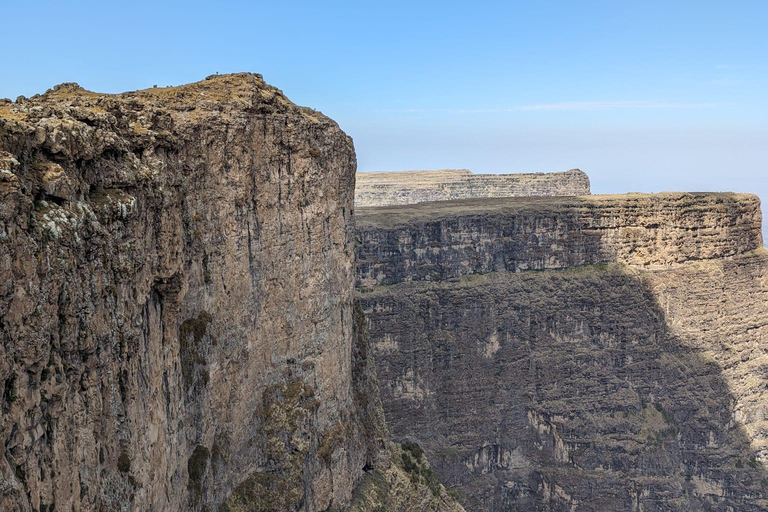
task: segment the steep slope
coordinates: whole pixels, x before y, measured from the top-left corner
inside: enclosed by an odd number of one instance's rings
[[[639,510],[764,510],[768,505],[764,410],[766,382],[764,341],[768,338],[768,255],[761,247],[759,202],[751,195],[667,194],[539,200],[491,200],[358,210],[361,300],[368,319],[387,421],[395,437],[420,442],[445,484],[457,487],[468,510]]]
[[[214,76],[192,85],[113,95],[90,93],[73,84],[61,85],[43,95],[0,104],[0,381],[3,391],[0,421],[0,510],[215,510],[221,503],[247,509],[320,510],[343,507],[383,441],[373,437],[375,407],[369,404],[366,362],[355,355],[353,212],[355,157],[351,141],[328,117],[295,105],[255,74]],[[353,365],[364,373],[353,378]]]

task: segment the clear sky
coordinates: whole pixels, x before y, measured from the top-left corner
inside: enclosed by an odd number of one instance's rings
[[[257,71],[297,103],[313,107],[336,119],[355,140],[360,170],[463,168],[484,172],[552,171],[578,167],[590,174],[594,192],[685,190],[733,190],[759,193],[768,205],[768,1],[709,0],[443,2],[434,2],[114,2],[3,2],[0,11],[3,27],[3,64],[0,68],[0,97],[28,96],[65,81],[74,81],[91,90],[113,92],[196,81],[214,72]]]

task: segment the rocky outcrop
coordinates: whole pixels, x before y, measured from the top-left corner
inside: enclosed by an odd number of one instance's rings
[[[764,510],[768,505],[768,484],[765,411],[766,389],[764,340],[768,339],[768,254],[761,246],[759,203],[750,195],[677,195],[594,198],[588,202],[545,200],[523,207],[519,200],[446,203],[359,211],[358,232],[363,253],[358,282],[375,284],[360,288],[377,366],[386,418],[395,438],[420,443],[444,483],[453,488],[468,511],[559,510]]]
[[[410,511],[459,512],[455,497],[470,510],[765,510],[768,506],[768,432],[764,342],[768,337],[768,254],[761,246],[759,201],[753,196],[734,194],[679,194],[466,200],[357,210],[358,267],[355,272],[353,203],[355,156],[350,139],[323,114],[293,104],[256,74],[213,76],[197,84],[114,95],[96,94],[67,83],[34,98],[0,102],[0,441],[0,510],[29,510]],[[507,195],[523,189],[555,195],[589,183],[581,172],[570,171],[546,185],[552,175],[536,175],[530,180],[452,177],[439,194]],[[418,184],[402,197],[435,200],[434,186]],[[381,197],[391,196],[402,177],[390,177]],[[398,443],[390,443],[384,414]]]
[[[760,201],[756,196],[747,194],[703,193],[664,193],[570,198],[524,198],[438,202],[401,207],[361,208],[356,213],[359,241],[357,271],[359,284],[363,286],[421,280],[436,281],[476,273],[499,271],[550,270],[589,264],[616,262],[645,266],[677,264],[687,261],[725,257],[746,253],[762,246]]]
[[[96,94],[66,83],[40,96],[0,104],[0,383],[3,389],[0,422],[0,510],[23,510],[338,510],[351,502],[354,485],[369,471],[382,467],[375,459],[385,452],[365,350],[358,338],[353,301],[354,261],[353,202],[355,158],[352,142],[333,122],[316,111],[296,106],[256,74],[213,76],[197,84],[114,95]]]
[[[388,451],[390,458],[389,464],[368,472],[360,484],[356,487],[353,500],[347,512],[410,512],[414,511],[435,512],[463,512],[463,509],[439,482],[436,474],[425,460],[423,450],[416,444],[407,441],[401,445],[391,444]]]
[[[568,171],[552,173],[486,174],[475,174],[468,170],[410,171],[386,172],[362,172],[357,174],[355,205],[362,207],[411,204],[429,201],[455,200],[459,199],[542,196],[575,196],[588,195],[590,191],[590,184],[588,176],[577,168]]]

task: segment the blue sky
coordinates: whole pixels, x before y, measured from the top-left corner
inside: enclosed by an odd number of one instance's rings
[[[426,168],[465,168],[485,172],[551,171],[579,167],[590,174],[594,192],[685,190],[733,190],[759,193],[768,204],[768,1],[586,1],[577,2],[278,2],[132,2],[6,2],[0,7],[5,51],[0,76],[0,97],[28,96],[65,81],[74,81],[91,90],[113,92],[196,81],[213,72],[257,71],[296,102],[316,108],[337,120],[355,140],[360,171]]]

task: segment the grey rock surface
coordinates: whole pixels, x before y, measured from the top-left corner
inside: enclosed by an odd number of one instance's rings
[[[361,207],[413,204],[423,202],[493,197],[564,196],[578,196],[590,194],[590,184],[588,176],[577,168],[568,171],[548,173],[486,174],[475,174],[468,170],[402,171],[390,172],[363,172],[357,173],[355,205]]]

